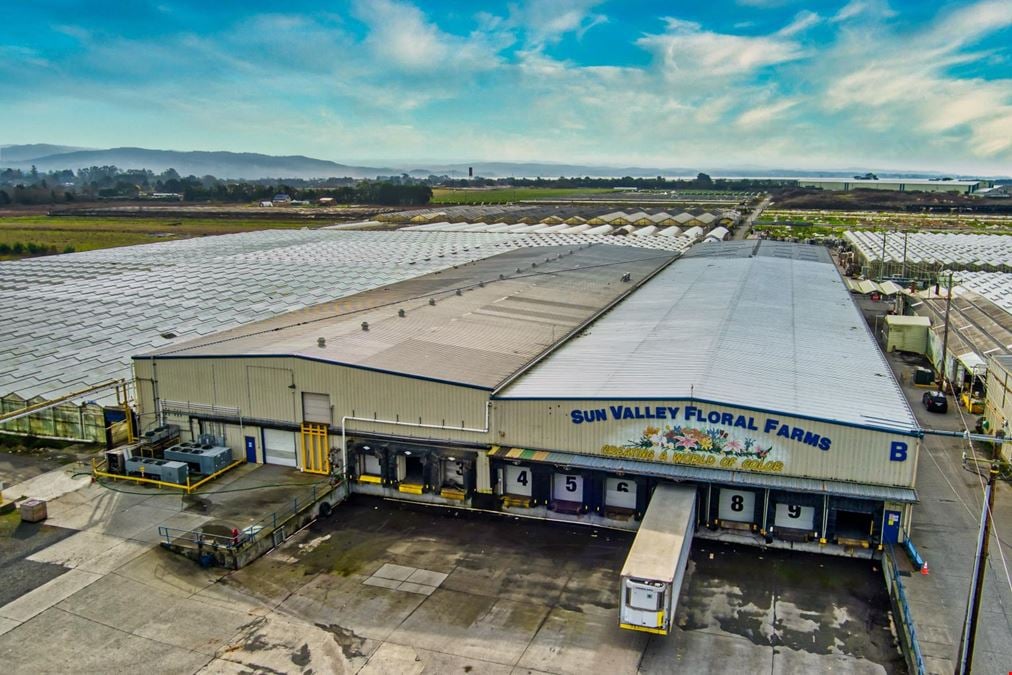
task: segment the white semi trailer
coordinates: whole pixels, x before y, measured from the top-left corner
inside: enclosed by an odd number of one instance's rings
[[[661,484],[654,491],[621,573],[620,627],[667,636],[673,620],[688,558],[696,521],[696,487]]]

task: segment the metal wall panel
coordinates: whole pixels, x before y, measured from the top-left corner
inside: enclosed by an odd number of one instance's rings
[[[239,408],[243,418],[266,420],[295,424],[303,422],[301,404],[303,391],[327,395],[332,409],[332,425],[339,427],[345,417],[365,418],[347,420],[347,429],[438,440],[486,443],[489,435],[462,429],[484,429],[488,391],[302,359],[280,358],[162,359],[157,361],[157,389],[161,399]]]
[[[245,410],[245,416],[263,419],[282,420],[292,422],[296,422],[296,392],[294,386],[294,376],[291,368],[257,365],[245,366],[247,402],[245,406],[241,402],[241,391],[231,387],[222,392],[223,396],[236,401],[239,407]],[[224,363],[220,365],[215,364],[214,370],[222,373],[227,380],[235,377],[235,364]],[[214,402],[221,406],[221,401]],[[163,392],[163,397],[169,397]]]
[[[899,486],[913,486],[919,439],[915,437],[738,408],[685,401],[554,401],[496,400],[493,411],[494,437],[498,445],[692,465],[716,469]]]

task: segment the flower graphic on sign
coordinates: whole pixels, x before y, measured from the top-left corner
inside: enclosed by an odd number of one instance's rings
[[[638,439],[630,440],[624,446],[628,448],[657,449],[720,455],[727,457],[766,459],[773,450],[773,446],[763,447],[754,438],[747,438],[743,441],[729,437],[728,431],[715,427],[700,429],[677,425],[660,428],[650,426],[646,427]]]

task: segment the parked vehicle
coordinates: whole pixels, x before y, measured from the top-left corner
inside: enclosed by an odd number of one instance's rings
[[[924,393],[922,400],[924,406],[929,412],[946,413],[948,409],[947,397],[944,392],[936,391],[929,391]]]

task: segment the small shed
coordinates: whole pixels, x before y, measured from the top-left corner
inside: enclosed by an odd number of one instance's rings
[[[930,326],[930,318],[925,316],[886,315],[884,321],[884,339],[887,351],[891,352],[896,350],[921,354],[925,354],[927,350],[928,330]]]

